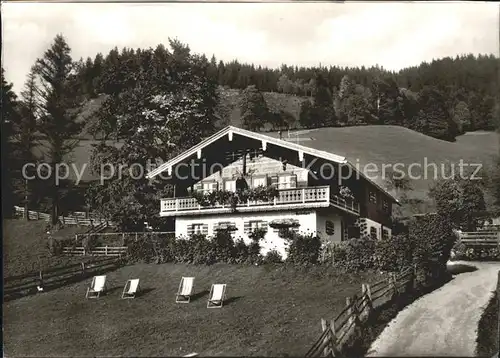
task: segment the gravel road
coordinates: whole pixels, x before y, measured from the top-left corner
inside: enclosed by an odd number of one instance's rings
[[[462,262],[461,264],[477,267],[476,271],[457,274],[454,279],[440,288],[422,297],[408,306],[391,321],[371,346],[366,356],[372,357],[383,356],[387,357],[394,356],[475,356],[478,322],[496,287],[500,263],[479,263]]]

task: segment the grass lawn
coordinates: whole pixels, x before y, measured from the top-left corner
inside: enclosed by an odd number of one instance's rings
[[[231,265],[197,266],[174,264],[153,265],[136,264],[108,274],[109,294],[97,300],[85,300],[85,293],[90,280],[34,296],[21,298],[4,304],[4,351],[7,356],[177,356],[195,352],[205,356],[225,355],[248,356],[299,356],[304,355],[321,333],[320,318],[332,319],[344,306],[346,297],[360,292],[361,284],[379,279],[376,274],[350,275],[328,272],[323,268],[300,269],[268,266],[241,266]],[[175,304],[175,296],[181,276],[195,276],[195,295],[190,304]],[[227,283],[227,301],[222,309],[207,309],[206,304],[211,283]],[[125,283],[128,278],[140,278],[143,295],[135,299],[123,300],[119,298]]]
[[[39,260],[44,268],[55,267],[62,266],[81,261],[81,257],[50,257],[47,242],[46,227],[47,223],[42,220],[26,221],[22,219],[3,220],[3,247],[4,277],[19,275],[31,272],[39,268]],[[69,226],[57,232],[54,236],[58,238],[69,237],[74,237],[75,234],[88,230],[87,227]]]

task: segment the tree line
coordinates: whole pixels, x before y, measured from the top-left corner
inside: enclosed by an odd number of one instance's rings
[[[448,57],[398,71],[388,71],[380,67],[340,67],[336,66],[302,67],[284,65],[277,69],[240,63],[236,60],[225,63],[212,56],[209,61],[205,55],[200,55],[207,67],[207,75],[221,87],[243,90],[243,98],[240,110],[243,126],[256,131],[268,124],[274,129],[290,126],[294,116],[282,110],[270,110],[259,92],[276,92],[304,98],[298,119],[301,127],[312,128],[331,126],[351,126],[371,124],[400,125],[439,139],[454,141],[455,137],[467,131],[482,130],[494,130],[496,118],[500,116],[500,107],[495,99],[500,91],[498,81],[494,80],[500,68],[500,60],[492,55],[464,55],[453,58]],[[90,97],[118,92],[135,80],[134,73],[138,71],[156,71],[166,59],[164,46],[160,45],[154,49],[113,49],[105,56],[99,53],[93,58],[78,61],[78,76],[83,92]]]

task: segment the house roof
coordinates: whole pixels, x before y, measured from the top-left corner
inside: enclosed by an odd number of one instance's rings
[[[151,179],[179,163],[180,163],[194,155],[200,150],[222,138],[227,135],[237,134],[252,139],[264,141],[271,144],[292,150],[294,150],[336,163],[342,164],[350,166],[354,173],[359,173],[359,175],[377,188],[393,201],[399,204],[398,200],[392,195],[374,181],[369,178],[361,171],[357,170],[357,168],[344,157],[328,152],[316,149],[276,138],[270,136],[231,126],[228,126],[218,132],[202,141],[188,150],[170,160],[151,171],[147,174],[147,178]]]

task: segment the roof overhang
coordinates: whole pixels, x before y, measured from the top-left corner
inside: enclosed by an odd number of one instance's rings
[[[262,141],[262,146],[265,150],[267,144],[270,144],[298,152],[299,156],[306,154],[339,164],[350,166],[351,170],[358,174],[364,179],[376,187],[394,202],[400,205],[399,201],[393,196],[374,181],[361,172],[344,157],[335,154],[301,145],[247,130],[231,126],[228,126],[211,136],[205,139],[193,147],[156,168],[148,173],[146,177],[151,180],[156,176],[165,171],[171,173],[174,166],[190,158],[195,155],[199,155],[204,148],[226,136],[232,141],[233,133],[251,139]]]

